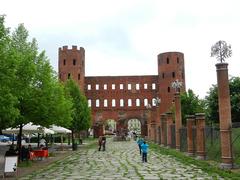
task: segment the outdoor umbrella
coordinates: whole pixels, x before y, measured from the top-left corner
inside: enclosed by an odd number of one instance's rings
[[[31,122],[23,126],[22,131],[23,134],[41,133],[42,134],[54,134],[54,131],[50,129],[43,127],[39,125],[35,125]],[[3,132],[1,133],[8,134],[18,134],[19,132],[19,128],[9,128],[1,131]]]

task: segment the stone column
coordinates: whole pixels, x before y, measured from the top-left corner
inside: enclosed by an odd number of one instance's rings
[[[193,127],[195,124],[195,116],[193,115],[188,115],[187,118],[187,151],[189,156],[193,156],[194,152],[193,147]]]
[[[170,148],[172,144],[172,135],[171,126],[173,123],[173,113],[169,112],[166,113],[167,121],[167,147],[169,147]]]
[[[230,94],[229,90],[228,69],[228,64],[226,63],[220,63],[216,64],[217,75],[218,89],[218,96],[219,110],[220,130],[221,150],[221,157],[222,161],[221,166],[223,168],[232,168],[233,166],[233,158],[231,144],[231,134],[232,126],[231,113]]]
[[[196,115],[195,113],[196,123],[196,150],[197,158],[200,159],[205,159],[206,155],[205,146],[205,114],[203,113],[197,113]]]
[[[176,140],[176,150],[179,150],[180,152],[180,128],[182,128],[182,124],[181,111],[180,93],[178,92],[176,92],[175,95],[175,128],[176,136],[175,134]]]
[[[150,109],[148,109],[148,115],[147,126],[148,130],[147,128],[148,132],[148,140],[152,140],[151,137],[152,139],[151,125],[151,123],[152,119],[151,121],[152,117],[152,113]]]
[[[166,114],[161,114],[161,119],[160,117],[161,121],[161,145],[165,146],[164,145],[167,143],[165,142],[166,138],[165,140],[166,135],[166,131],[164,127],[164,125],[166,121]]]

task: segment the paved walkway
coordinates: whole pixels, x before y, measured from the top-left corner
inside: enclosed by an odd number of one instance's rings
[[[177,161],[173,158],[165,155],[158,155],[150,150],[148,158],[148,163],[142,163],[141,160],[136,142],[135,141],[125,142],[113,142],[109,139],[106,146],[106,152],[101,151],[100,153],[97,149],[82,149],[78,151],[74,154],[66,158],[60,162],[54,164],[48,167],[48,168],[22,178],[20,179],[81,179],[88,180],[86,179],[97,180],[113,180],[113,179],[124,180],[133,179],[131,180],[144,179],[148,180],[161,179],[213,179],[209,175],[204,172],[193,165],[191,166],[187,166]]]

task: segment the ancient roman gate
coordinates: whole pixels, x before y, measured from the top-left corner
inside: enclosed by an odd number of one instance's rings
[[[156,119],[157,123],[160,123],[157,117],[162,113],[168,112],[173,102],[175,90],[171,88],[171,83],[177,79],[183,83],[182,91],[185,91],[184,54],[180,52],[168,52],[159,54],[157,58],[158,62],[158,75],[130,76],[85,76],[85,50],[81,47],[78,49],[76,45],[69,49],[66,45],[59,49],[59,77],[61,81],[65,81],[71,77],[78,83],[81,89],[85,94],[88,100],[88,103],[91,108],[92,116],[92,123],[94,130],[95,136],[102,135],[102,126],[108,118],[116,121],[116,126],[118,131],[126,129],[128,120],[133,119],[138,119],[141,123],[141,134],[147,136],[148,126],[151,122],[151,119]],[[161,99],[161,102],[158,109],[154,101],[157,97]],[[148,104],[152,105],[150,109],[145,108]],[[152,116],[148,116],[150,112]]]

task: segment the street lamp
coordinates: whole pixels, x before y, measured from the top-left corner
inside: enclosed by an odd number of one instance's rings
[[[154,98],[154,102],[158,108],[159,104],[160,106],[161,100],[158,96],[155,100]]]
[[[182,86],[184,84],[177,79],[171,83],[172,88],[174,88],[176,92],[180,92],[180,89]]]

